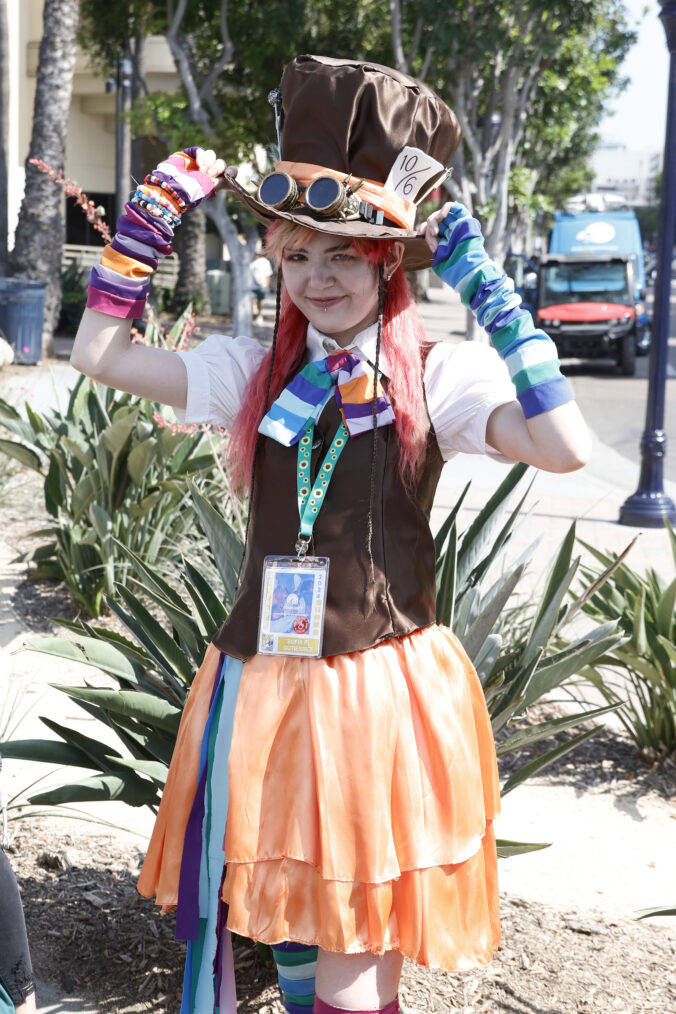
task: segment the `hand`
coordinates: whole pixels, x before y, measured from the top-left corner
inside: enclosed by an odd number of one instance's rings
[[[196,146],[183,149],[183,153],[193,159],[197,166],[197,171],[208,177],[211,185],[201,185],[207,199],[211,199],[215,193],[227,186],[227,179],[234,179],[237,174],[237,167],[233,165],[228,166],[224,160],[217,157],[214,151],[210,149],[202,149]]]
[[[205,150],[198,147],[195,152],[195,158],[200,170],[215,179],[226,171],[226,164],[224,160],[217,157],[214,151],[210,149]]]
[[[439,225],[447,216],[452,206],[452,202],[447,202],[439,209],[431,214],[423,224],[418,228],[418,233],[425,237],[428,246],[434,255],[439,245]]]
[[[237,166],[233,165],[228,166],[223,159],[217,158],[213,150],[205,150],[197,148],[195,157],[201,171],[205,172],[215,180],[215,184],[213,194],[223,189],[227,188],[226,178],[234,179],[237,175],[238,170]]]

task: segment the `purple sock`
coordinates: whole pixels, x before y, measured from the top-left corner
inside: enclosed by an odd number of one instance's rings
[[[315,997],[314,1008],[314,1014],[399,1014],[399,1006],[398,999],[396,999],[382,1008],[376,1010],[366,1011],[354,1011],[341,1008],[326,1003],[317,997]]]

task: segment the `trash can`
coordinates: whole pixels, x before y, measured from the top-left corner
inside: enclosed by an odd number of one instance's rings
[[[19,364],[37,364],[42,359],[42,338],[46,283],[22,278],[0,278],[0,332],[14,349],[15,362]]]
[[[222,269],[211,269],[206,272],[207,284],[209,292],[211,312],[217,315],[226,315],[231,313],[231,277],[229,273]]]

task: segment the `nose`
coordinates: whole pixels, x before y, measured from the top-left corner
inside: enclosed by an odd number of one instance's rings
[[[310,284],[315,288],[328,288],[334,283],[334,277],[331,263],[320,260],[311,264],[310,269]]]

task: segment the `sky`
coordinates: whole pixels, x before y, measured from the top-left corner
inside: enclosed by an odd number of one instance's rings
[[[631,80],[624,92],[609,104],[609,115],[600,123],[599,130],[603,141],[622,141],[631,149],[661,150],[664,142],[666,121],[669,54],[666,44],[666,36],[659,17],[661,6],[658,0],[625,0],[631,25],[640,20],[644,9],[648,7],[648,13],[640,22],[638,42],[629,53],[623,65],[623,74]]]

